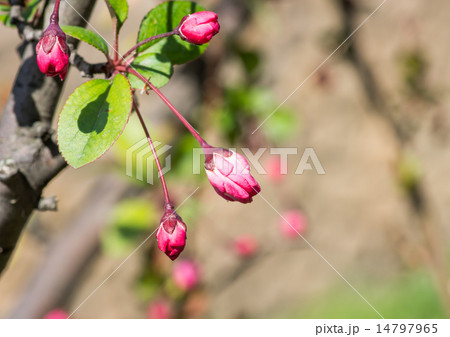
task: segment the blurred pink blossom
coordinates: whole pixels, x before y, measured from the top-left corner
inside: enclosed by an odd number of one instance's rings
[[[197,284],[199,280],[199,269],[196,263],[190,260],[181,260],[175,264],[173,270],[172,275],[174,282],[177,286],[179,288],[185,291],[188,291],[194,288]]]
[[[69,316],[69,314],[65,311],[61,309],[54,309],[46,314],[44,317],[44,319],[67,319]]]
[[[257,252],[258,248],[258,241],[254,238],[251,236],[247,235],[243,235],[234,239],[233,244],[233,249],[236,254],[241,257],[247,258],[252,256]]]
[[[283,236],[287,238],[297,238],[304,234],[307,227],[307,220],[305,215],[301,211],[297,210],[291,210],[283,213],[281,219],[280,217],[279,224],[280,230]]]
[[[265,167],[268,175],[268,178],[273,182],[278,182],[282,181],[286,177],[286,173],[282,174],[281,169],[281,161],[279,156],[272,156],[267,159]]]
[[[172,316],[172,309],[171,305],[169,301],[165,299],[160,299],[151,303],[148,308],[147,313],[147,318],[150,319],[170,319]]]

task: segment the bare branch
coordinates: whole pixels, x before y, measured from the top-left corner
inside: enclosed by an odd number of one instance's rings
[[[96,74],[105,74],[106,77],[109,77],[107,63],[100,63],[92,64],[85,61],[84,58],[79,55],[78,54],[75,49],[70,46],[71,50],[70,63],[76,67],[80,72],[82,77],[92,78]]]

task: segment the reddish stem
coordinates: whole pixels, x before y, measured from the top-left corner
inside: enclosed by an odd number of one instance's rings
[[[134,75],[140,79],[155,92],[180,120],[196,139],[203,148],[207,148],[211,147],[199,134],[181,114],[171,103],[159,90],[142,75],[138,72],[131,68],[127,67],[120,67],[120,66],[115,69],[119,71],[124,71]]]
[[[116,18],[117,19],[113,20],[114,40],[114,64],[116,64],[118,60],[119,56],[118,50],[119,46],[118,35],[118,28],[117,30],[118,24],[118,19]]]
[[[123,55],[121,59],[123,60],[136,50],[136,49],[145,44],[155,40],[158,39],[168,37],[177,34],[177,29],[174,30],[174,31],[157,35],[150,37],[142,41],[135,45]]]
[[[160,178],[163,190],[166,204],[171,204],[165,180],[157,153],[151,138],[145,123],[136,103],[133,100],[133,106],[139,119],[142,126],[155,160],[158,172],[158,174]]]
[[[60,0],[56,0],[55,3],[53,11],[50,17],[50,24],[56,24],[56,26],[59,22],[59,14]]]

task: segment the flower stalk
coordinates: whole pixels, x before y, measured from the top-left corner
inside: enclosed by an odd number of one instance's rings
[[[155,86],[142,75],[140,73],[129,67],[118,67],[117,70],[127,72],[134,75],[140,79],[151,89],[155,92],[180,120],[196,139],[203,148],[209,148],[211,147],[199,134],[177,109],[173,105]]]
[[[123,61],[129,56],[136,50],[143,45],[144,45],[152,41],[159,39],[164,38],[175,35],[177,34],[177,30],[174,30],[174,31],[161,34],[150,37],[140,42],[135,45],[122,56],[121,60]],[[131,62],[127,62],[128,65]]]
[[[59,16],[60,0],[56,0],[55,3],[53,11],[50,17],[50,24],[53,24],[58,25],[59,23]]]
[[[155,148],[147,128],[142,116],[138,108],[136,103],[133,101],[133,106],[136,113],[142,126],[150,147],[153,155],[154,156],[157,168],[159,177],[160,178],[164,194],[165,202],[166,205],[171,204],[170,200],[166,183],[160,162]]]

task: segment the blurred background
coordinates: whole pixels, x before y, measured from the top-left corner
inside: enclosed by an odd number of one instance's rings
[[[146,240],[157,227],[163,208],[162,190],[156,178],[153,186],[126,175],[126,150],[145,137],[134,114],[113,149],[95,163],[77,170],[67,168],[44,190],[44,196],[57,196],[59,212],[35,213],[23,233],[8,269],[0,277],[0,317],[41,317],[56,308],[74,314],[72,318],[380,318],[445,318],[450,312],[449,276],[450,208],[450,106],[449,83],[450,32],[447,28],[450,10],[448,1],[388,0],[332,58],[315,70],[383,1],[379,0],[203,0],[198,3],[218,13],[222,29],[199,60],[175,68],[174,77],[162,91],[212,145],[235,148],[249,148],[254,154],[261,148],[294,148],[298,152],[288,157],[287,174],[280,174],[280,157],[266,150],[259,161],[267,174],[252,172],[263,190],[249,205],[226,202],[214,192],[204,174],[192,175],[192,151],[196,143],[156,95],[139,95],[140,106],[154,140],[170,145],[171,169],[166,175],[172,197],[188,227],[188,244],[179,259],[173,263],[158,250],[154,236]],[[0,25],[0,105],[4,106],[21,60],[13,48],[21,43],[16,31]],[[129,0],[130,14],[122,33],[121,51],[133,46],[141,16],[162,1]],[[112,40],[109,14],[103,1],[98,1],[90,22],[108,41]],[[306,148],[313,148],[326,174],[322,175],[313,170],[295,173]],[[75,68],[70,70],[58,111],[72,91],[84,81]],[[90,62],[103,62],[102,55],[82,43],[78,52]],[[260,129],[254,131],[297,87],[301,86]],[[282,215],[305,237],[306,241],[286,227]]]

